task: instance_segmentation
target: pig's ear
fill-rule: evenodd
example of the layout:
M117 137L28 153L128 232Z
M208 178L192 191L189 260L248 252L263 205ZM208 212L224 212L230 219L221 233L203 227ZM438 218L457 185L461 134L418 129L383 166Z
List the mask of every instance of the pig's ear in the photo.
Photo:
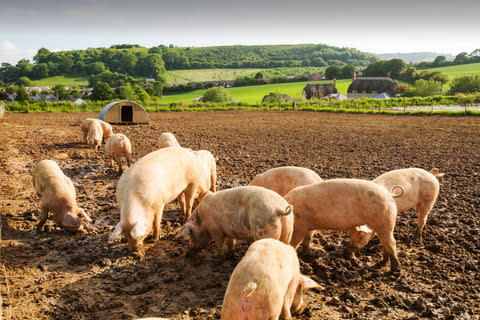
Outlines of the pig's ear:
M177 233L175 237L175 239L179 239L182 238L187 239L187 240L191 238L192 228L192 221L188 221L185 225L181 227L181 228Z
M299 277L299 284L302 288L302 290L305 290L313 288L319 288L317 289L321 290L325 289L313 280L305 276L300 274Z

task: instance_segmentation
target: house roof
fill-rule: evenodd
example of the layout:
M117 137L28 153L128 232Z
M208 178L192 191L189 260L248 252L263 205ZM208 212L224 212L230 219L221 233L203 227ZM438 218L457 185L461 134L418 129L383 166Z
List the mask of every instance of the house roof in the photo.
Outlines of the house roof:
M355 90L360 93L364 91L367 93L371 93L375 91L379 93L386 92L391 96L395 95L394 94L394 89L398 82L388 77L359 77L350 84L348 89L348 93L352 93L354 89Z
M305 94L306 99L310 99L313 97L319 98L324 97L330 94L334 94L338 92L334 85L329 83L319 83L315 84L308 84L304 87L303 92L304 96Z

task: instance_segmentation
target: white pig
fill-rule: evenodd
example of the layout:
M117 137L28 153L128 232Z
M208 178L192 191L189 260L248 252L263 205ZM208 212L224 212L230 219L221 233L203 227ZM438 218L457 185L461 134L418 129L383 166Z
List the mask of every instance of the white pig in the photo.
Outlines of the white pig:
M425 226L428 216L435 203L439 193L440 187L438 179L445 174L439 172L438 168L434 168L429 172L419 168L408 168L390 171L383 174L372 181L390 190L395 185L402 185L405 189L404 195L395 199L398 212L402 212L410 209L416 207L418 216L417 235L421 240L423 230Z
M111 125L109 123L99 119L98 121L100 122L102 128L103 136L103 140L105 140L109 138L109 137L113 135L113 129Z
M180 147L180 145L177 140L175 136L172 133L168 132L163 132L160 136L158 140L158 147L159 149L168 147L175 146Z
M307 185L322 181L319 175L313 171L307 168L291 166L285 166L270 169L262 173L255 176L249 185L261 186L274 191L283 196L284 196L295 187Z
M246 319L251 320L269 319L274 320L279 319L280 315L287 320L292 318L291 313L301 313L305 307L302 297L302 290L313 288L322 288L316 282L300 273L299 261L294 248L275 239L263 239L253 242L242 259L235 268L231 276L223 301L221 319L228 320Z
M121 160L124 155L127 162L127 166L130 167L131 163L131 154L132 152L131 147L131 143L127 136L121 133L117 133L109 137L106 142L105 149L106 152L109 157L110 165L113 169L113 160L115 160L119 167L119 172L122 173L123 171L122 164Z
M93 120L97 120L92 118L91 118L87 118L83 120L80 126L83 134L83 142L87 143L87 139L88 133L89 123Z
M88 143L87 136L88 136L89 126L90 122L94 121L98 121L100 124L102 128L103 139L107 139L113 134L113 130L112 126L108 123L102 120L93 118L87 118L82 121L81 126L80 126L83 133L83 141Z
M103 132L100 121L96 119L92 119L88 124L88 128L87 143L91 145L94 145L95 150L99 150L98 149L101 145L103 136Z
M272 238L277 239L285 243L289 243L292 235L293 227L293 221L292 206L283 198L275 192L262 187L254 186L241 186L213 193L209 192L198 205L191 217L179 232L177 236L184 236L191 239L196 247L205 248L213 238L222 256L225 256L224 244L228 245L226 254L232 253L236 239L253 241L264 238Z
M37 226L37 230L41 232L48 217L48 212L53 212L53 218L60 226L69 231L76 231L81 229L82 225L81 221L83 217L88 221L92 221L82 208L77 207L75 188L71 180L63 174L57 163L51 160L43 160L38 163L33 172L32 180L35 191L41 200L41 206L40 221Z
M201 198L209 190L201 190L199 179L203 173L202 165L198 158L191 152L185 149L177 147L171 147L155 151L141 158L123 173L118 182L116 195L120 210L120 220L109 238L114 239L122 234L127 238L130 251L137 251L145 238L153 230L153 238L155 242L160 236L162 215L165 205L177 198L180 193L185 192L187 213L190 215L194 197L197 193Z
M396 250L396 242L393 235L397 211L393 196L397 197L402 194L394 195L379 185L370 181L355 179L333 179L306 186L298 187L290 191L284 198L293 205L295 218L293 234L291 244L296 248L301 241L308 250L312 233L317 229L331 229L348 231L357 226L366 225L376 232L382 244L384 257L382 263L386 263L389 259L393 273L400 270ZM399 189L403 190L401 186L394 186Z
M191 151L201 160L203 168L203 174L200 180L201 185L202 183L202 190L209 190L212 192L216 192L216 180L217 176L216 171L216 162L215 158L212 153L206 150L201 150L197 151ZM185 198L183 192L178 198L179 204L183 213L186 214L185 205ZM199 204L198 203L198 195L195 196L195 205Z
M438 197L440 186L438 178L444 176L444 173L439 173L439 168L434 168L429 172L419 168L406 168L391 171L384 173L372 181L388 189L396 185L401 185L405 187L405 192L401 197L395 198L398 213L403 212L412 208L416 207L418 218L418 222L416 231L418 239L422 241L422 235L428 216ZM350 245L355 249L359 250L365 246L373 236L373 231L367 228L362 230L352 230L350 237Z

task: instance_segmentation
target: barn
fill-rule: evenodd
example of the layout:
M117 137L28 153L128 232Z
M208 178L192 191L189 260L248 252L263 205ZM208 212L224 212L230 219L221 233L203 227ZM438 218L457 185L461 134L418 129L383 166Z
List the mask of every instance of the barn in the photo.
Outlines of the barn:
M108 104L100 111L99 119L105 121L109 123L118 124L130 124L145 123L149 123L149 118L147 113L144 108L140 105L132 101L125 100L123 101L115 101Z
M335 81L334 84L321 83L311 84L307 84L304 88L302 93L303 95L306 99L317 98L322 98L327 96L331 94L335 94L338 93L338 92L335 86Z
M398 82L388 77L358 77L353 80L348 89L348 98L359 98L363 97L380 98L391 97L395 94L394 90Z

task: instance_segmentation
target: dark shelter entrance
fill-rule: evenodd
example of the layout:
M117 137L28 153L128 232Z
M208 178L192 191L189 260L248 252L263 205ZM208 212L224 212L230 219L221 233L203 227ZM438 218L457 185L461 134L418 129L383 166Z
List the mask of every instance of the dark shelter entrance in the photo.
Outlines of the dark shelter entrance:
M122 106L121 113L121 121L124 122L132 122L133 120L133 111L132 106Z

